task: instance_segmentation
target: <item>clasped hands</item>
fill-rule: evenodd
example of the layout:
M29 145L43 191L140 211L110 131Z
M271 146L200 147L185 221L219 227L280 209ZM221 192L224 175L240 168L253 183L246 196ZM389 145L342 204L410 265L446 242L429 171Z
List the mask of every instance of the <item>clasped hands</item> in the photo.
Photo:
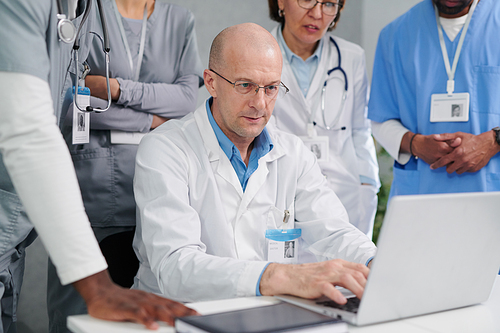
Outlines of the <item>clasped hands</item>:
M494 131L488 131L477 135L461 132L427 135L417 134L411 143L411 150L414 155L428 163L433 170L446 166L446 171L450 174L454 172L461 174L465 172L476 172L483 168L496 153L500 151L500 146L496 143ZM410 132L405 133L406 139L411 138L414 134Z

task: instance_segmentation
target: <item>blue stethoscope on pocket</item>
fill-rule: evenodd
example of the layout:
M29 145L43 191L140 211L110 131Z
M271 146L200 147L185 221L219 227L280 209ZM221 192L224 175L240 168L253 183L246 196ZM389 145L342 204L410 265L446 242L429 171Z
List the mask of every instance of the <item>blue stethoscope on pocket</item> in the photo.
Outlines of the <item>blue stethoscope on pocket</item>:
M98 6L100 19L103 30L103 38L94 32L91 32L99 38L103 46L103 51L105 54L105 65L108 103L106 109L95 108L95 109L90 106L83 108L78 105L77 100L79 89L80 91L79 83L85 76L88 71L85 72L80 79L79 74L79 65L78 51L80 47L80 41L78 37L81 29L90 14L93 0L87 0L87 2L84 14L78 29L74 25L70 20L71 16L65 16L61 0L57 0L58 14L58 23L57 27L59 40L65 43L69 44L74 42L72 50L75 61L76 73L74 81L75 91L73 95L73 103L81 112L103 112L108 110L111 104L111 96L109 80L109 53L110 49L109 44L109 40L107 26L102 5L101 0L96 0ZM76 5L77 0L73 1L68 1L68 12L70 13L76 10L76 8L71 8L71 5Z
M341 66L341 53L338 45L332 36L330 36L330 41L335 45L338 55L338 66L335 67L327 71L327 77L323 85L321 93L321 109L324 126L321 126L316 123L313 125L326 128L328 131L336 126L343 112L347 95L348 87L348 81L347 76L345 72ZM342 77L344 81L344 88L341 99L340 107L338 112L335 118L331 123L327 123L326 119L325 110L325 100L326 90L327 84L329 80L338 80L342 81ZM330 75L336 71L341 72L343 77L332 76Z

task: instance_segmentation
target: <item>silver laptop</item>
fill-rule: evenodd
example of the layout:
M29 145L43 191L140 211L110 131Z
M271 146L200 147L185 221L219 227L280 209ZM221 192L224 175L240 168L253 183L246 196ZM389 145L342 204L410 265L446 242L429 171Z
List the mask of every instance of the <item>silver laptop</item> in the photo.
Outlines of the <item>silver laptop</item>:
M283 300L334 317L340 318L354 325L363 325L387 321L473 305L487 300L500 268L500 191L487 193L468 193L398 196L391 199L378 241L378 252L373 262L364 293L356 313L318 304L322 300L308 300L290 296L279 296Z

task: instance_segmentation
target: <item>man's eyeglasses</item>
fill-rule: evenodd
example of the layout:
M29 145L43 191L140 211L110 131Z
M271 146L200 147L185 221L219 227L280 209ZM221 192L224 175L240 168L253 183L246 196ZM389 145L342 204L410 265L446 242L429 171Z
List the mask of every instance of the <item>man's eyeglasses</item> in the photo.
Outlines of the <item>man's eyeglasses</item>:
M320 4L322 8L322 10L325 15L332 16L336 15L341 7L340 3L327 1L322 2L315 0L297 0L298 4L301 8L308 9L312 9L317 5L315 4Z
M260 86L252 82L248 81L238 81L232 82L213 70L209 69L214 73L232 85L237 93L244 95L250 94L253 90L257 94L260 88L264 89L266 96L271 99L283 97L289 90L281 81L280 84L276 85Z

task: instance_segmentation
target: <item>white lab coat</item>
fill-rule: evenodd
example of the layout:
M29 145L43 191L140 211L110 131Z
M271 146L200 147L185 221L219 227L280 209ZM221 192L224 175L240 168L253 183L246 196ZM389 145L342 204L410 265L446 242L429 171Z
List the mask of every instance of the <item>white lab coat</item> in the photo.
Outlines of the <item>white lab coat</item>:
M140 261L140 267L133 287L154 292L179 301L198 301L255 295L258 279L266 264L267 254L265 230L280 228L285 208L290 211L290 227L302 228L303 245L320 260L339 258L365 264L375 253L375 246L365 235L349 224L345 210L333 191L327 186L314 157L297 137L268 127L274 147L271 152L260 159L258 169L250 176L245 193L229 160L220 147L209 121L204 103L195 113L178 120L171 120L143 138L137 154L134 188L139 215L134 245Z
M329 69L339 66L337 48L330 40L331 35L327 33L323 38L323 47L321 59L306 96L302 93L288 60L284 57L282 81L291 90L285 97L276 101L273 120L278 128L299 136L307 136L306 125L309 121L311 113L315 111L314 121L321 126L315 126L318 136L327 136L329 140L329 161L320 163L321 170L327 178L328 184L336 193L346 208L350 222L371 237L377 205L377 193L380 186L376 153L366 109L368 84L366 73L364 51L359 46L334 36L341 52L341 66L346 73L348 80L348 90L344 110L337 124L330 130L325 129L321 107L321 92ZM340 108L340 102L344 85L343 75L338 71L333 71L331 77L343 78L340 80L330 80L327 86L325 101L325 113L328 124L333 122ZM375 186L361 185L360 174L375 181ZM271 32L277 39L277 27Z

